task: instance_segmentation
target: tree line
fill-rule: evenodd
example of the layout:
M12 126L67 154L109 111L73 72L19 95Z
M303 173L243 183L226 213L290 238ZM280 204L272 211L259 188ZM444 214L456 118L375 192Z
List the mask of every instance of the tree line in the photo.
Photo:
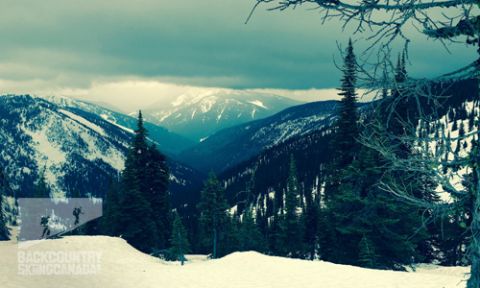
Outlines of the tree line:
M149 140L141 112L123 170L116 179L112 179L104 201L104 212L99 229L102 234L122 237L139 250L168 259L184 261L187 252L208 253L214 259L233 252L253 250L272 255L306 259L316 259L371 268L390 269L402 269L406 265L437 260L447 265L465 265L471 263L466 250L471 241L470 228L473 198L454 198L456 208L440 215L435 214L433 209L425 209L383 189L380 183L401 181L404 188L414 197L432 205L442 206L436 191L436 180L428 173L389 169L390 161L382 152L362 142L364 135L375 135L377 141L393 148L394 158L401 160L412 158L418 152L401 138L416 137L408 126L412 124L405 120L418 118L409 98L404 96L409 88L401 84L408 80L405 55L399 55L395 70L395 88L385 88L382 92L382 99L372 104L374 108L364 112L358 112L357 85L358 65L351 40L345 50L340 93L342 99L331 137L330 150L334 152L332 159L319 173L321 182L314 194L299 181L296 161L293 155L289 159L288 179L282 191L271 191L263 198L255 189L255 170L234 204L227 201L224 183L211 172L205 181L196 215L180 215L171 205L168 189L169 171L165 156ZM452 131L464 134L475 130L475 110L468 113L463 105L460 109L451 109L446 113L453 124ZM35 197L50 197L50 192L43 169L35 186ZM4 215L0 212L0 239L8 239L9 235ZM464 186L471 190L477 178L473 173L464 178ZM0 191L6 196L7 186L4 175L0 174ZM464 141L457 140L457 149L468 144ZM432 133L441 133L442 128L437 127ZM475 138L471 145L474 152Z

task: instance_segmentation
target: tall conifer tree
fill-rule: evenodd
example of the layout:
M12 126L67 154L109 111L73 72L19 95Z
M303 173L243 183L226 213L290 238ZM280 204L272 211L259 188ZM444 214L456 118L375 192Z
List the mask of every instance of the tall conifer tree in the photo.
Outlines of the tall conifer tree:
M119 231L117 232L121 235L135 247L143 251L149 252L160 249L165 249L171 232L168 189L168 170L165 162L165 158L155 147L148 144L147 131L144 126L143 116L140 110L133 141L126 161L125 166L120 183L122 187L116 192L120 192L118 223Z
M326 182L325 195L325 201L327 210L322 217L326 227L324 227L325 231L321 241L323 245L322 254L324 259L337 262L345 262L357 256L352 256L352 247L357 247L357 241L353 238L343 239L346 241L341 241L346 234L341 229L344 221L350 219L352 211L358 208L358 200L357 196L352 189L352 185L348 181L346 174L346 170L355 158L359 146L357 140L359 134L358 125L357 98L356 92L357 72L357 64L351 39L345 51L344 62L342 70L343 76L341 82L342 84L339 95L343 97L340 104L335 134L332 143L332 148L334 152L333 162Z
M344 64L342 69L343 75L341 82L342 84L339 95L342 96L337 124L335 144L337 164L340 167L344 167L352 162L357 148L356 139L358 135L358 124L357 101L356 87L357 77L357 68L356 57L354 53L353 43L350 39L345 52Z
M239 251L247 251L252 250L260 252L265 252L265 244L261 233L259 227L256 223L254 218L252 214L252 206L249 205L245 210L242 219L240 226L239 237Z
M46 166L44 166L40 172L39 177L34 185L34 197L37 198L49 198L51 193L51 190L49 184L47 183L46 176Z
M173 226L170 241L171 246L170 251L172 255L176 260L181 261L182 266L186 260L185 255L190 252L190 243L189 243L186 230L178 213L176 211L174 214Z
M215 259L219 256L219 245L223 245L222 241L225 235L226 225L228 224L229 220L227 213L228 206L224 194L224 190L219 180L212 171L204 184L204 188L201 192L201 199L198 208L200 212L201 240L205 246L210 246L212 255L210 256Z
M145 196L149 201L152 208L153 217L157 227L158 235L158 247L163 248L167 246L170 235L172 219L170 203L170 196L168 191L169 179L169 170L167 165L166 158L155 146L149 146L149 159L144 170L146 176L147 188L145 192Z
M296 163L293 155L291 155L289 169L289 176L287 180L287 186L285 198L285 214L284 218L285 224L285 249L289 256L296 257L301 257L301 253L303 249L303 227L298 215L299 203L299 195L300 189L298 181Z
M118 222L120 218L120 201L121 197L120 192L120 186L117 180L111 179L110 181L109 188L103 201L103 222L102 220L103 228L103 233L113 236L118 235L119 229Z

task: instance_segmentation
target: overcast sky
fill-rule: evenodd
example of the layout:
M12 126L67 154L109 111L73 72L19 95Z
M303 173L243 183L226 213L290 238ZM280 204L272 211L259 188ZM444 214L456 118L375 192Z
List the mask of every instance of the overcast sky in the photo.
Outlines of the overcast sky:
M317 11L302 7L293 11L279 12L269 12L261 6L248 25L243 24L255 0L130 0L126 1L72 0L0 0L0 92L59 93L90 93L94 88L114 83L168 83L167 87L177 87L170 84L229 88L320 89L338 87L340 74L332 63L335 56L338 61L337 41L344 44L350 35L341 32L339 23L332 22L322 26L320 17ZM408 68L414 76L421 77L440 74L453 70L473 61L475 57L473 49L468 49L463 45L451 45L451 55L438 43L431 42L414 33L410 56L412 66ZM361 34L352 37L362 43Z

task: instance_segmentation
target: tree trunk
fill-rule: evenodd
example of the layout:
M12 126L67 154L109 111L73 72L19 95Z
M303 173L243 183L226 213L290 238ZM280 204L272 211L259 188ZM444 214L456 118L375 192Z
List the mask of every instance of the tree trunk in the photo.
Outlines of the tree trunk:
M476 149L472 152L473 162L473 174L476 181L474 191L474 201L472 213L472 221L471 225L472 239L470 250L471 266L471 274L467 284L467 288L480 288L480 146L480 139L477 138ZM477 75L478 95L477 99L480 99L480 75ZM480 57L477 63L477 71L480 71ZM480 36L479 34L478 45L478 51L480 56ZM477 129L480 129L480 123L477 123Z
M478 151L475 156L477 157L475 170L477 183L476 184L474 205L472 215L472 225L471 223L472 240L470 249L471 267L471 272L470 278L468 281L467 288L480 288L480 170L478 158Z
M213 257L211 258L216 259L217 257L217 228L215 227L213 231L213 251L212 255Z

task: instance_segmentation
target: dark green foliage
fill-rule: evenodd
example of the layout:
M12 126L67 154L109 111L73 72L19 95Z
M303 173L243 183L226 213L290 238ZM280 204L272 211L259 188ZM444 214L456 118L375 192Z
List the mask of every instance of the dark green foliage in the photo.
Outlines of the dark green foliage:
M168 171L164 157L155 147L148 145L147 134L140 111L134 138L118 185L112 184L107 196L105 221L108 234L121 236L138 249L145 252L150 252L156 250L164 250L167 246L171 231L171 222L168 188Z
M377 257L375 253L375 249L373 243L369 240L367 236L363 235L360 242L359 241L359 246L358 265L362 267L369 268L373 268L377 267L376 263L376 259Z
M10 232L7 226L7 221L6 217L4 213L5 212L3 208L3 197L7 195L6 192L10 189L7 187L9 187L8 183L1 167L0 168L0 241L5 241L10 239Z
M368 238L368 243L376 254L374 263L377 268L399 269L402 265L410 264L414 261L421 261L423 257L418 250L419 245L425 241L428 235L423 225L419 209L413 205L401 201L394 195L382 190L378 186L379 180L388 181L388 176L382 168L382 158L378 153L368 148L362 148L356 160L344 171L342 183L336 195L327 203L332 219L330 225L335 226L334 237L339 245L335 243L335 255L327 255L338 263L355 264L359 261L364 261L357 258L360 254L358 245L364 236Z
M110 182L109 189L106 194L106 196L103 200L103 215L102 219L103 231L106 235L114 236L119 235L120 229L118 222L121 216L120 212L120 202L121 198L120 191L121 188L118 181L111 179Z
M187 236L187 232L178 213L174 213L174 216L172 232L170 240L170 244L171 246L169 250L171 255L175 258L175 260L181 261L182 266L186 260L185 255L190 252L190 244Z
M44 167L41 171L37 180L34 186L34 197L37 198L49 198L50 196L51 190L49 185L46 180L46 167Z
M460 121L459 133L459 137L464 137L465 135L465 129L463 121L461 123Z
M240 250L241 245L240 244L241 237L240 233L242 232L241 222L238 216L232 216L227 213L224 224L221 226L219 234L218 232L219 239L217 247L217 258L221 257Z
M4 196L13 196L13 192L11 190L10 185L4 171L0 165L0 192L3 193Z
M457 131L458 129L458 123L457 125L458 121L455 120L454 122L453 120L452 131Z
M302 221L304 224L304 232L305 254L310 260L314 260L316 256L320 253L319 249L320 241L320 233L325 231L321 231L321 213L320 206L317 199L314 199L311 193L306 193L305 197L306 199L306 209L302 216Z
M477 137L474 142L470 156L470 163L471 173L468 178L467 186L469 198L471 198L471 214L470 233L471 239L468 248L468 254L471 264L470 277L467 283L467 288L475 288L480 286L480 141L479 143L480 137ZM477 128L480 129L480 123L477 123Z
M145 188L145 198L149 201L152 208L153 217L158 231L158 247L167 247L169 236L171 229L171 224L170 205L168 189L169 177L169 172L165 156L159 152L155 146L151 146L148 151L149 159L144 170L146 177L146 181L148 184Z
M334 155L333 160L328 170L330 170L327 180L326 197L327 201L331 197L335 197L336 194L341 193L339 190L342 179L342 170L349 165L353 161L358 150L359 145L357 141L359 135L358 128L358 119L356 88L356 59L354 54L352 41L350 40L345 53L342 83L341 92L338 94L342 96L337 122L335 134L331 144Z
M349 164L353 160L356 149L354 148L357 146L355 141L358 135L358 120L357 105L356 84L357 78L356 74L357 66L355 54L354 54L352 41L350 39L345 54L343 70L343 76L341 81L342 85L339 94L342 98L339 111L337 125L336 138L334 143L336 151L336 159L337 165L343 167Z
M200 234L201 241L204 247L212 247L208 251L212 252L212 258L218 258L220 249L219 247L226 244L223 240L228 233L224 233L230 221L227 212L228 206L224 194L224 190L221 184L213 172L209 176L204 185L204 187L201 193L201 200L198 206L200 213Z
M372 149L358 145L349 163L334 162L334 167L330 170L335 171L326 190L327 195L326 202L327 207L323 221L326 225L324 234L321 238L322 248L322 258L333 262L357 265L358 264L372 268L379 268L400 269L401 265L410 264L414 261L420 261L424 259L423 253L430 253L430 251L418 251L420 246L427 241L427 234L422 222L421 211L413 205L401 201L395 196L379 188L380 181L388 182L389 177L405 179L405 185L409 187L411 193L433 201L432 190L428 184L428 180L420 175L411 175L404 173L390 173L387 164L380 153ZM372 128L365 126L362 132L363 137L375 137L396 147L399 157L407 157L410 152L409 147L402 146L396 137L406 134L403 117L409 117L405 112L408 101L404 100L404 91L400 84L406 80L405 57L399 57L396 74L396 80L399 85L392 95L384 97L377 107L376 112L370 115L365 119L365 123L391 123L385 130L380 130L374 124ZM404 111L395 111L391 119L385 116L390 103L396 96ZM349 142L354 143L358 135L351 138ZM338 149L335 154L344 153Z
M471 111L470 115L469 113L468 124L468 130L469 132L473 131L473 130L475 123L475 111Z
M328 226L325 230L322 241L323 245L322 256L325 259L342 263L350 263L357 255L356 250L357 244L360 239L356 239L352 230L356 230L358 225L354 223L357 218L355 214L361 207L360 197L354 189L353 183L349 183L348 176L345 169L350 165L355 158L359 147L357 140L359 134L358 129L358 121L355 86L356 82L356 62L352 43L350 40L344 60L344 64L341 93L342 99L335 137L332 142L332 148L335 152L334 160L329 169L331 171L327 179L327 185L325 193L328 210L323 222Z
M358 254L357 251L358 243L362 234L365 232L365 227L363 227L362 218L358 213L362 210L364 206L354 181L356 178L348 171L344 170L342 173L342 184L338 186L334 194L328 198L327 205L327 210L329 221L327 225L332 227L326 231L333 234L326 237L330 239L335 239L334 243L324 243L331 246L329 251L323 251L324 257L330 261L345 264L355 264L355 260Z
M471 238L468 227L471 225L471 209L467 208L473 206L472 199L473 198L469 197L464 199L457 199L453 202L454 208L444 215L438 220L438 224L440 232L439 239L439 248L442 252L442 256L440 260L443 265L450 266L459 266L468 264L468 259L466 256L466 251L464 248L469 246Z
M285 197L285 214L283 218L285 231L286 235L285 236L284 249L288 256L295 257L301 257L303 246L302 248L303 238L302 240L303 230L302 223L298 215L300 192L300 187L298 181L296 163L293 154L290 159L290 163L289 176L287 180L287 187Z
M142 251L146 252L150 252L153 248L157 247L158 237L158 232L155 223L151 206L138 187L133 167L126 166L121 183L122 187L122 195L119 207L120 207L120 217L118 220L118 225L120 228L119 234L133 246Z
M256 224L252 214L252 208L248 208L243 215L242 220L240 224L239 235L239 251L248 251L252 250L260 252L264 252L266 250L264 240L262 235L257 224Z
M284 218L284 214L277 214L272 217L270 225L269 234L269 249L274 255L287 256L288 252L285 245L286 239L286 230Z

